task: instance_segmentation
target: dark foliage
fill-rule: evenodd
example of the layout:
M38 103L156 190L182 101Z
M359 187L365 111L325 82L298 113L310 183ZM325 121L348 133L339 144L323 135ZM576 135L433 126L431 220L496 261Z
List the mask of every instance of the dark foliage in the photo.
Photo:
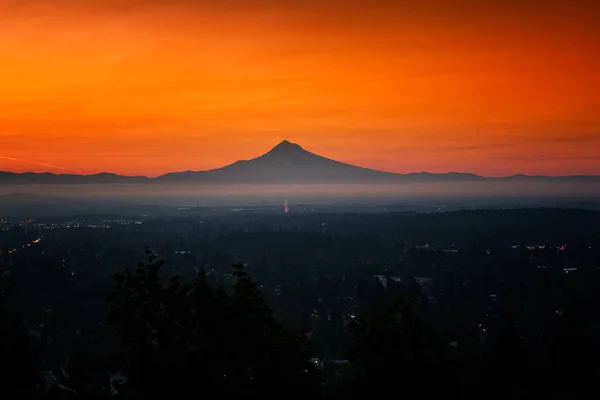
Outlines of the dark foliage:
M29 335L26 326L10 305L11 301L12 287L9 268L4 264L0 264L0 387L3 393L9 394L15 398L33 398L39 393L40 379L40 369L39 350Z
M15 226L0 232L0 248L11 265L2 268L0 327L2 382L5 392L20 398L93 399L110 398L109 375L120 370L129 379L119 390L121 398L175 398L209 396L219 398L292 396L339 398L498 399L568 399L591 398L598 394L600 327L599 310L600 258L599 213L579 210L489 210L426 214L325 214L254 215L239 213L218 217L155 219L142 224L117 224L111 228ZM142 247L153 246L165 263L152 256L137 268L115 274L125 265L135 265ZM57 380L49 387L39 382L52 371ZM324 367L319 373L306 364L311 357L320 358L313 365ZM228 267L236 259L246 260L245 266ZM289 326L303 326L302 332L289 330Z
M438 334L415 314L414 309L398 299L382 312L371 313L360 318L352 325L353 339L350 350L350 359L357 367L354 378L348 383L352 398L363 398L370 395L379 398L394 396L400 393L409 398L434 398L448 392L449 377L446 370L444 348Z
M273 317L273 313L260 293L255 282L251 280L239 264L234 267L232 291L227 294L223 288L210 286L203 271L191 283L183 283L176 277L164 283L158 275L162 264L151 255L147 264L140 264L135 271L126 271L116 277L117 285L110 298L111 306L109 322L116 330L126 351L124 372L129 380L120 390L125 398L144 399L150 396L166 397L198 392L199 388L217 398L235 398L239 396L280 396L283 390L290 390L302 396L318 396L321 389L317 374L308 364L309 352L301 336L285 330Z

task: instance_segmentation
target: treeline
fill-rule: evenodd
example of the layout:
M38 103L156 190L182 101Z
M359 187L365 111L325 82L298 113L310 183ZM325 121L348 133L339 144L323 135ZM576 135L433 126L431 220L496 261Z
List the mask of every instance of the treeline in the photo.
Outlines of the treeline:
M0 329L1 389L7 398L74 399L122 398L127 399L208 397L212 398L275 397L348 399L379 398L436 399L442 396L461 399L571 399L586 398L599 392L596 384L599 373L597 339L587 331L580 311L576 307L560 309L561 317L543 338L527 336L514 316L504 315L494 326L476 327L461 343L453 342L424 322L409 299L398 298L384 308L360 315L350 325L351 337L345 362L323 366L313 355L306 332L292 330L279 323L261 293L259 284L249 277L242 265L235 265L229 277L231 285L224 287L210 282L202 269L194 280L185 282L176 277L165 279L160 276L161 261L149 253L148 262L118 274L110 297L107 325L114 334L115 343L102 343L107 351L99 351L79 332L65 364L61 366L61 378L53 385L40 360L41 343L33 338L11 306L10 275L2 270Z

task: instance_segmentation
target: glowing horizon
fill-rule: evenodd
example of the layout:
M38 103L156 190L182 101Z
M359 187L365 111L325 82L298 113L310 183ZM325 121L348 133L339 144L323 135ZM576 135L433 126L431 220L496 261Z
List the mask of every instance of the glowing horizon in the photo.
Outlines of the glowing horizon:
M473 1L410 0L403 2L377 0L367 3L351 0L289 2L234 0L228 3L154 0L92 1L58 0L54 2L0 0L0 171L108 173L153 176L184 170L208 170L262 154L285 138L319 155L359 166L393 172L468 172L486 176L531 175L600 175L600 73L600 33L595 25L600 14L600 5L555 1Z

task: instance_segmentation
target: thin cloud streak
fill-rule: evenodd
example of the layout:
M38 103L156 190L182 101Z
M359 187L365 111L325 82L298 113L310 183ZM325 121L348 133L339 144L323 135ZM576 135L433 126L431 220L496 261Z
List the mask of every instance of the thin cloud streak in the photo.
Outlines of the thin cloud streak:
M63 167L52 164L47 163L28 160L25 160L12 157L0 156L0 159L9 161L33 164L50 168L77 173L82 173L82 171L73 169L67 167Z

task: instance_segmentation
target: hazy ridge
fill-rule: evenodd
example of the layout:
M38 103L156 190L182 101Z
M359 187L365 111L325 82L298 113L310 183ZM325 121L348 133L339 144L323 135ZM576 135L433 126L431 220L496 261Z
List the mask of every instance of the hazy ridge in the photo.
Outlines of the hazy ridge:
M203 171L189 171L169 173L155 178L140 176L126 176L109 173L104 173L89 175L38 173L22 173L0 172L0 185L45 184L168 184L172 183L185 184L389 184L414 183L453 182L574 182L593 184L600 184L600 176L532 176L521 174L505 177L485 177L470 173L461 173L453 172L437 174L424 172L403 174L388 172L365 168L336 161L307 151L297 144L285 140L268 152L252 160L241 160L221 168Z

